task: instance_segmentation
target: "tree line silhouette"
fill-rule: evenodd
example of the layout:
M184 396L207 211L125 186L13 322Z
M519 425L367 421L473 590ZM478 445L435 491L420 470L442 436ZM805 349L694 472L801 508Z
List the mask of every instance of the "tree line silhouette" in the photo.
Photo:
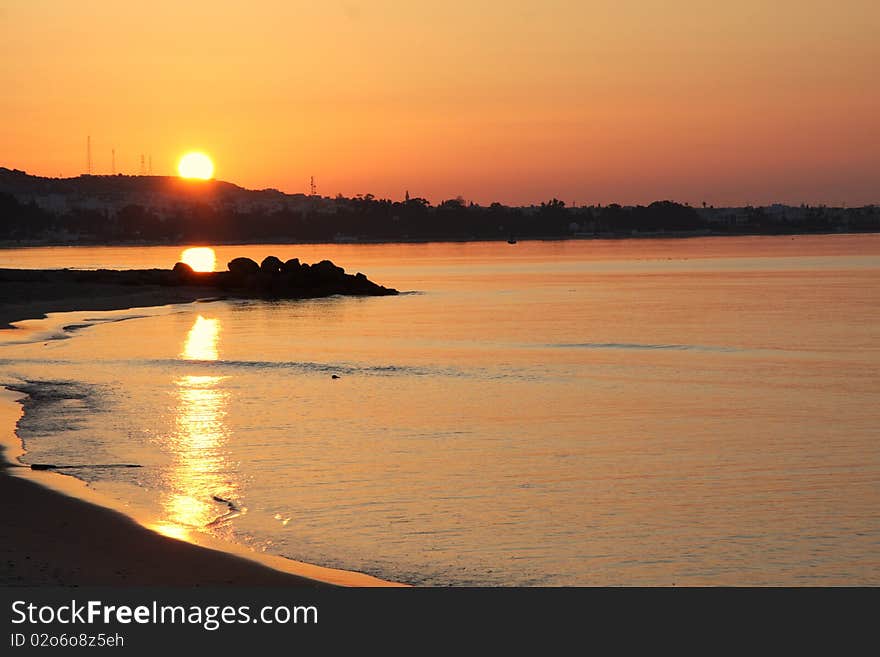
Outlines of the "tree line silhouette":
M531 207L509 207L496 202L486 206L469 203L460 198L445 200L434 207L424 198L409 198L404 201L380 200L369 194L351 198L337 197L334 202L318 204L292 209L267 209L258 206L248 210L236 210L232 206L199 202L180 204L169 212L130 203L116 211L76 207L55 213L30 201L21 201L14 194L0 193L0 240L34 240L109 243L140 241L172 243L242 241L295 241L304 242L377 240L488 239L556 239L577 236L630 236L634 234L759 233L766 234L880 230L880 211L874 206L859 208L794 207L790 213L771 213L765 208L730 209L729 215L708 213L673 201L658 201L645 206L606 206L570 207L557 198Z

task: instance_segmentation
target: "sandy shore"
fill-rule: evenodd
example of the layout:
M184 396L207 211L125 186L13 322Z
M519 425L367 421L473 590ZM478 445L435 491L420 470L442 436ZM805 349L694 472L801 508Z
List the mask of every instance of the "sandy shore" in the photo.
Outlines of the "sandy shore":
M279 571L239 557L162 536L147 529L121 514L59 493L5 471L0 474L0 495L5 502L0 508L0 585L57 586L107 585L113 586L319 586L321 582Z
M22 445L13 431L22 411L16 400L22 395L2 389L0 396L0 518L0 586L87 585L134 586L386 586L392 584L361 574L335 570L275 557L247 553L245 549L230 545L215 549L164 536L145 527L127 515L84 499L93 494L84 484L67 476L15 466ZM123 286L109 285L75 286L82 289L68 290L32 283L5 283L0 286L0 326L25 319L42 317L49 312L124 309L193 301L205 296L205 289L180 287L132 290Z
M47 284L31 282L1 282L0 287L0 328L9 328L13 322L29 319L37 319L54 312L115 310L189 302L212 296L213 291L202 287L190 287L186 286L172 287L148 286L137 287L107 284Z

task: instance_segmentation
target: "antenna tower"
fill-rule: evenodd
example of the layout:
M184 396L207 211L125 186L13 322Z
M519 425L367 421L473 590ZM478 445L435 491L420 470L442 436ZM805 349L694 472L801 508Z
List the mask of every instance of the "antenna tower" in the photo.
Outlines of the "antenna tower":
M90 134L87 138L87 171L88 175L92 175L92 164L91 149L91 145Z
M140 175L143 175L142 176L146 174L146 170L145 159L144 154L140 154Z
M315 197L316 193L316 188L314 176L310 176L310 195Z
M116 175L115 153L115 149L111 149L112 169L112 175Z
M151 153L148 157L148 175L152 176L153 174L152 160L152 156Z

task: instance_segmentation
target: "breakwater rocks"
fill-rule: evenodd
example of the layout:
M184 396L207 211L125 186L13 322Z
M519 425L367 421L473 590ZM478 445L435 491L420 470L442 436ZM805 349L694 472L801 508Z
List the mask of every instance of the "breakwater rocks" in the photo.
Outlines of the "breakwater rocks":
M236 258L229 262L227 272L197 272L185 263L177 262L171 270L156 269L140 270L26 270L0 269L0 282L16 283L37 282L52 284L97 284L131 286L202 287L237 296L269 298L315 298L335 295L374 296L396 295L399 291L373 283L362 273L350 274L327 259L311 265L295 259L284 261L270 255L259 264L248 258Z

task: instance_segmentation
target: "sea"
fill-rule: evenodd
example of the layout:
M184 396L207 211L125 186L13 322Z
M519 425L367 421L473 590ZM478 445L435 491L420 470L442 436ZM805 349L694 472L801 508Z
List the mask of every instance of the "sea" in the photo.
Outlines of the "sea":
M218 270L235 257L328 260L401 292L400 296L295 300L207 299L193 303L105 312L56 313L0 333L0 382L28 394L17 432L26 449L24 463L50 463L121 505L153 518L153 528L184 539L205 535L259 552L421 586L880 585L880 234L845 235L399 244L252 245L213 246ZM2 248L0 268L169 268L182 257L180 246L76 247Z

